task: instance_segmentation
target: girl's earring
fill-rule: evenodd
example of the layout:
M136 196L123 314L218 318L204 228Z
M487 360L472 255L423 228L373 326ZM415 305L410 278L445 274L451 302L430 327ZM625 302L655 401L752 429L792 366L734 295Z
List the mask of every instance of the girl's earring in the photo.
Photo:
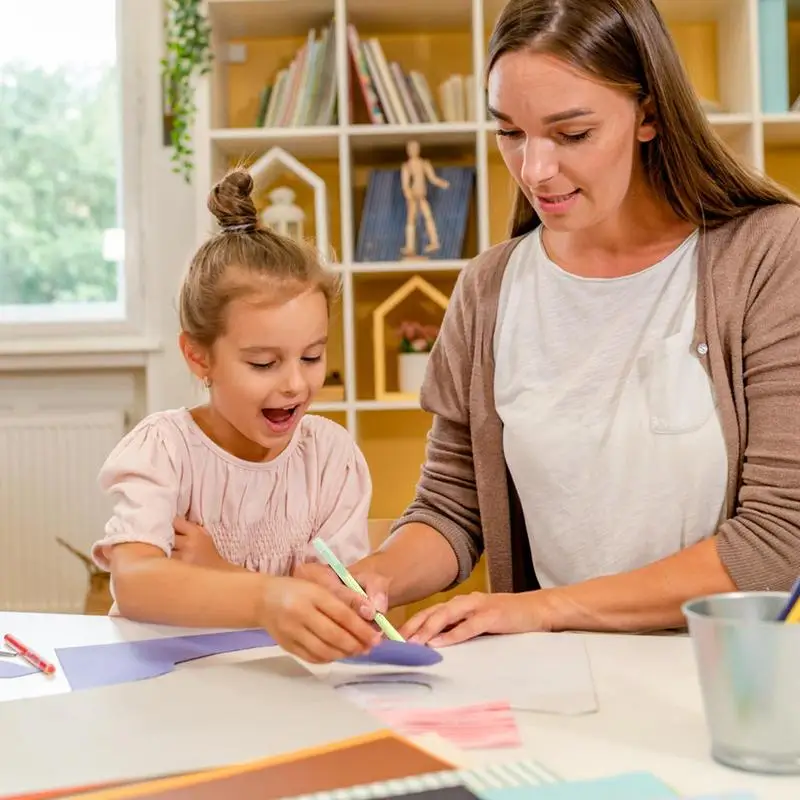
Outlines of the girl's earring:
M210 389L210 388L212 384L210 377L206 376L203 379L203 384L206 389Z

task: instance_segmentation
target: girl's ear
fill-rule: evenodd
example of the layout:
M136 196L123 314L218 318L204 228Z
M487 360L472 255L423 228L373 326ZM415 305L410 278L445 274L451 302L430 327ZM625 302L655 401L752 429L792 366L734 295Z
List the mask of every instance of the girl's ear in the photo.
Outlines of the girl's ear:
M637 140L641 142L646 142L651 141L656 137L658 133L654 106L651 98L647 98L641 102L638 114L639 125L637 132Z
M195 342L184 332L179 333L179 347L189 368L197 378L204 381L208 378L210 373L210 362L209 355L206 349Z

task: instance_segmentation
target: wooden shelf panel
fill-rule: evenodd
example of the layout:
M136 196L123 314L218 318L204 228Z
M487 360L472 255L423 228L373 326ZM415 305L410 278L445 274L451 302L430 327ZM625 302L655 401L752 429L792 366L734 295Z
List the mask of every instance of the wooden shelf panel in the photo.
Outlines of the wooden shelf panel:
M341 128L334 126L320 127L309 126L294 128L217 128L210 131L211 144L224 155L234 157L244 156L248 154L259 155L275 146L281 147L299 158L324 159L337 159L339 154L339 139Z
M334 16L335 0L207 0L208 4L209 20L216 35L225 40L239 39L246 37L277 37L304 36L309 28L323 26Z
M370 33L422 33L449 31L470 31L472 24L472 0L401 0L347 0L347 19L361 30Z
M775 114L765 115L763 119L764 127L764 138L765 146L770 147L778 146L787 147L795 147L800 146L800 112L790 112L785 114Z
M431 423L431 414L418 410L405 410L360 411L358 415L358 442L369 465L373 484L373 495L370 516L377 518L398 518L413 498L414 488L418 479L425 452L425 437Z
M351 125L346 130L352 150L359 154L369 154L378 149L385 148L402 149L411 138L419 141L421 146L430 146L462 148L464 147L474 149L479 124L475 122L466 122L462 123L450 123L403 125L388 125L374 124Z

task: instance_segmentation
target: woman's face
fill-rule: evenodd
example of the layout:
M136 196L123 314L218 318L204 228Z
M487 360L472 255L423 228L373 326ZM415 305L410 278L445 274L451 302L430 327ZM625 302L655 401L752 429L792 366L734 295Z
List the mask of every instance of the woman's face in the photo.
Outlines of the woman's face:
M498 145L506 165L546 227L558 231L578 231L612 220L617 216L634 188L645 183L638 162L638 143L650 140L656 135L654 125L644 122L641 108L628 94L600 83L553 56L522 51L502 55L492 69L488 81L489 108L497 123Z

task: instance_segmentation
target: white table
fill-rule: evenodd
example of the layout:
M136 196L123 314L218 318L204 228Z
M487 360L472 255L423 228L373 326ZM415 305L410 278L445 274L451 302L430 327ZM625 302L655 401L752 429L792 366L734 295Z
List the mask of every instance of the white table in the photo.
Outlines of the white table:
M711 759L690 641L685 636L636 636L584 634L600 706L597 713L573 717L524 712L516 713L525 747L513 749L466 752L470 762L509 761L533 757L565 778L588 778L633 770L649 770L687 795L739 789L755 792L758 800L797 800L800 796L800 777L777 777L753 775L723 767ZM117 618L73 615L28 614L0 612L0 635L10 631L46 658L55 658L53 651L58 647L148 638L199 631L140 624ZM12 679L0 679L0 701L70 691L63 675L59 672L50 679L38 674ZM278 648L265 648L211 657L216 661L246 660L279 654ZM498 655L502 654L502 639L497 638ZM193 664L184 664L178 669L191 669Z

